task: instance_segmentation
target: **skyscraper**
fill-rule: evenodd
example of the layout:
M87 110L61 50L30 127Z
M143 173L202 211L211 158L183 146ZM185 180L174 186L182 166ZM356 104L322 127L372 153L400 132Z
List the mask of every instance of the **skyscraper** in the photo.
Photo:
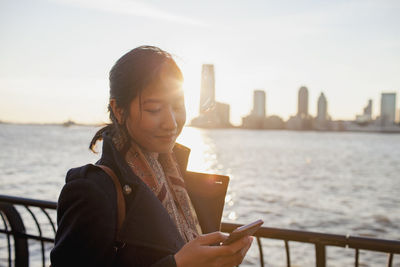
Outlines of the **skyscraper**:
M224 103L216 102L215 97L215 83L214 64L203 64L202 68L201 79L200 103L199 112L199 116L195 118L191 121L191 125L196 127L217 128L224 128L233 126L229 123L230 115L230 106Z
M266 95L264 91L260 90L255 90L253 96L253 108L252 115L264 118L266 115Z
M203 64L202 69L201 83L200 102L200 114L203 114L214 107L215 103L215 84L214 65L212 64Z
M372 121L372 102L371 98L368 102L367 106L363 108L363 114L359 115L356 115L356 122L361 125L365 125Z
M266 96L265 91L261 90L254 90L253 95L253 108L250 114L251 115L246 116L242 118L242 127L245 128L260 129L264 128L264 126L266 119L266 100L265 102Z
M325 96L322 92L318 99L317 114L317 120L321 122L323 122L327 120L327 101Z
M368 105L364 108L364 112L363 114L367 116L368 116L369 120L373 119L372 118L372 102L371 98L368 102Z
M396 93L382 93L381 98L381 116L380 114L381 121L383 125L395 123L396 103Z
M307 87L303 86L299 89L298 96L298 111L297 115L302 118L304 118L308 117L308 91Z

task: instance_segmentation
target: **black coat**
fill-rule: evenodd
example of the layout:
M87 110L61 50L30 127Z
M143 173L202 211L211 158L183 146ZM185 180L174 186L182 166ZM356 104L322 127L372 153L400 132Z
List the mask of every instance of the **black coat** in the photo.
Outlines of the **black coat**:
M55 240L55 245L51 253L51 262L53 267L65 266L176 266L173 255L185 244L175 224L164 207L155 195L140 178L135 175L114 146L109 136L103 133L103 147L102 158L96 163L108 166L115 171L123 188L127 184L133 191L124 191L126 206L126 217L119 234L121 241L127 245L115 252L117 213L116 191L110 177L98 167L91 164L69 170L58 201L57 218L58 228ZM187 162L190 150L183 146L177 144L173 149L184 177L187 190L196 211L203 233L213 232L219 230L226 191L229 179L225 176L196 173L186 171Z

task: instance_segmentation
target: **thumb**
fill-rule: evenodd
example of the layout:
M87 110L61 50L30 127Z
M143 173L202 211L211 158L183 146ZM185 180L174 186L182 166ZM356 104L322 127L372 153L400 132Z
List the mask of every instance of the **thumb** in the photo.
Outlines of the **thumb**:
M224 234L220 232L211 232L213 233L204 234L199 236L198 239L200 245L210 245L214 244L219 243L227 239L227 235Z

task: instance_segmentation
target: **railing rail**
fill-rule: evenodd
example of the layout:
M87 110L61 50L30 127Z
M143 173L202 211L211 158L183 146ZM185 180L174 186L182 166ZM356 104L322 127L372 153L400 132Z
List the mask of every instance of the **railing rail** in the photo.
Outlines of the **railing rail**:
M254 234L257 239L258 243L260 243L259 238L265 238L283 240L285 243L285 247L287 258L287 266L290 266L289 241L293 241L298 242L314 244L316 251L316 267L326 267L326 246L345 247L355 249L355 266L358 266L359 250L365 250L388 253L388 266L392 267L393 254L400 254L400 241L353 236L338 235L315 232L283 229L266 227L262 227ZM221 231L226 232L231 232L241 224L224 223L223 222ZM261 266L265 266L263 262L260 262ZM263 253L261 249L259 253Z
M0 228L0 234L4 234L7 243L8 263L9 266L23 267L29 265L29 246L28 240L35 240L40 242L42 266L45 266L48 261L48 256L45 252L45 243L53 243L56 230L56 227L48 211L54 212L57 206L56 202L47 201L0 195L0 214L4 228ZM337 247L350 248L355 250L355 257L354 266L359 267L359 250L366 250L387 253L388 257L387 266L392 267L393 263L394 254L400 254L400 241L379 239L354 236L339 235L315 232L293 230L265 227L261 227L255 234L259 251L260 266L265 266L263 249L261 238L275 239L283 241L285 246L287 267L291 267L290 250L290 242L294 242L309 243L315 245L316 257L316 267L326 267L326 246L332 246ZM16 206L23 207L32 218L37 229L38 234L31 234L26 232L25 226L21 216ZM32 208L38 208L44 215L51 227L52 236L44 236L43 228ZM222 223L222 231L228 233L240 226L240 224Z

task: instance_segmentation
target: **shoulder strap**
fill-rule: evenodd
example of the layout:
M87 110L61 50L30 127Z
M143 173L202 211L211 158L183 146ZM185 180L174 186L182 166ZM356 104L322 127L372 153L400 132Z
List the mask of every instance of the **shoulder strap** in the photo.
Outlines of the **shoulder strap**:
M117 218L117 239L119 234L123 223L125 219L126 212L125 201L122 190L119 180L116 175L112 169L104 165L100 165L96 164L96 166L100 167L105 173L107 173L113 182L115 186L117 197L117 213L118 211Z

